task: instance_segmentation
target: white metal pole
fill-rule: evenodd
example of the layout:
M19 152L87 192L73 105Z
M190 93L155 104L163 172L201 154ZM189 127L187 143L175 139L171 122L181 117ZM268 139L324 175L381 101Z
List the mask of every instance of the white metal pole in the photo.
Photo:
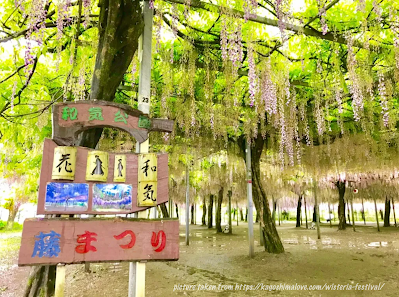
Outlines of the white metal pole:
M186 172L186 213L185 220L186 218L185 238L185 242L188 247L189 244L189 217L190 209L189 190L189 166L188 161L187 159Z
M246 144L246 156L247 178L247 188L248 210L248 219L247 217L248 224L248 228L249 250L249 255L251 258L254 257L254 242L253 221L253 211L252 190L252 183L251 162L251 150L250 145L247 141Z
M139 49L140 65L140 71L138 97L139 99L138 109L145 114L149 114L150 109L151 91L151 82L152 40L153 14L153 9L150 9L148 1L144 1L143 9L144 19L144 31L141 40L141 49ZM129 286L128 297L145 297L145 271L146 267L145 262L131 262L129 265ZM142 143L137 143L136 148L137 153L149 153L149 141L148 139Z

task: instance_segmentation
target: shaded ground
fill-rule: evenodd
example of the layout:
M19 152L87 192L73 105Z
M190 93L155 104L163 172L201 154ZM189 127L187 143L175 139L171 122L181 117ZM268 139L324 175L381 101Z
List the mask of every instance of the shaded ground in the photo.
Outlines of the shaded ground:
M398 296L399 283L397 277L399 266L399 228L382 228L382 232L377 233L376 228L362 226L354 233L350 227L345 231L337 231L335 225L332 229L327 225L322 228L322 240L318 241L315 230L298 229L292 224L285 224L278 229L284 243L286 253L279 255L271 255L263 252L257 240L255 244L256 257L252 260L248 256L247 225L241 222L239 227L233 226L234 235L216 234L214 229L209 230L200 226L190 226L191 238L189 247L184 246L184 226L181 226L180 260L176 262L159 262L147 263L146 274L146 296L264 296L266 291L221 290L213 291L198 290L198 285L236 285L256 285L261 282L265 285L276 285L280 284L297 285L348 285L384 284L382 291L326 291L300 291L274 290L266 294L285 296ZM128 263L91 264L92 274L84 273L84 265L72 265L67 267L67 275L66 296L111 296L115 297L127 296L128 284ZM30 268L15 268L17 253L8 253L8 264L1 259L2 269L6 265L13 268L1 271L7 275L0 278L0 288L7 288L0 292L0 296L20 296L23 289L20 283L24 284ZM195 290L174 290L174 285L196 285ZM259 228L255 225L255 239L259 238ZM0 248L3 248L5 239L0 237ZM17 237L14 241L19 242Z

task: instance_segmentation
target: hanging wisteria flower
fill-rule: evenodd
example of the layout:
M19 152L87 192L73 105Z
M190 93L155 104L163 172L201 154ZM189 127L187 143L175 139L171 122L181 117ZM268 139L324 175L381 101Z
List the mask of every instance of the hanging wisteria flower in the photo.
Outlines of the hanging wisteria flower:
M257 0L244 0L243 6L244 12L244 18L246 23L251 17L252 17L256 15L256 11L258 6L258 4Z
M254 53L253 44L249 44L248 47L248 61L249 69L248 76L249 86L250 102L250 106L253 107L255 103L255 98L258 90L258 86L256 69Z
M319 15L322 28L322 33L323 35L327 34L328 30L328 26L326 22L326 10L324 0L317 0L319 9Z
M228 33L227 29L226 18L222 18L221 30L220 34L221 52L222 57L223 61L226 61L228 57Z
M366 6L365 0L358 0L357 11L359 11L363 13L365 12Z
M271 74L271 65L270 58L268 58L266 62L265 68L263 72L262 73L262 91L261 100L262 100L265 107L266 112L270 115L278 113L277 112L277 99L276 88L274 82L272 81Z
M174 2L172 5L171 18L171 27L174 38L177 38L177 33L178 15L178 11L177 6ZM170 58L170 63L172 63L173 65L174 59L174 40L172 40Z
M161 48L161 41L162 23L162 15L160 9L156 10L157 19L156 26L155 36L156 38L156 43L155 50L156 48L156 53L160 53L159 52Z
M83 0L84 16L84 22L83 24L84 28L87 28L90 21L91 2L91 1L92 0Z
M373 10L377 16L376 19L378 23L379 21L379 24L382 20L382 9L379 4L376 0L374 0L373 3Z
M286 24L285 22L288 14L286 11L289 7L290 6L287 0L275 0L275 8L277 16L278 22L278 26L281 34L282 42L283 44L287 40L286 33L285 35Z
M154 9L154 1L156 0L150 0L149 3L149 7L150 9Z
M355 121L360 121L360 113L364 107L362 89L361 91L360 83L359 79L356 73L356 66L357 64L355 55L353 51L353 38L349 35L347 38L348 56L347 61L348 67L349 77L352 83L350 87L350 91L352 95L352 107Z
M185 19L188 20L189 18L189 12L191 4L191 0L185 0L184 3L185 4L184 15Z
M383 122L385 127L388 127L389 121L389 110L387 96L385 82L384 75L381 70L380 72L379 70L378 75L379 81L378 88L380 100L380 103L382 110L381 112L383 116Z

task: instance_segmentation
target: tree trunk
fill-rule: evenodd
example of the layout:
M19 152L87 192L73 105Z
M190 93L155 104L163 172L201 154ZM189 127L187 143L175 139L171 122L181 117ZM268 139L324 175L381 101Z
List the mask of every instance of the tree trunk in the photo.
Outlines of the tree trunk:
M11 202L11 204L9 208L8 207L9 213L6 228L6 230L12 230L13 228L14 223L16 215L17 215L20 205L20 203L15 203L13 199Z
M221 225L221 210L223 199L223 195L224 189L225 188L221 187L218 193L217 207L216 218L216 229L217 233L219 233L223 232Z
M160 204L160 208L162 215L163 218L168 218L170 217L167 209L166 204L167 202Z
M191 207L191 225L194 225L194 215L195 209L194 208L194 204L192 204Z
M313 214L312 218L312 222L316 222L317 221L316 214L316 205L314 205Z
M273 207L272 212L272 217L273 221L276 221L276 213L277 203L274 198L273 196L272 199L272 203Z
M207 213L206 200L204 195L203 200L203 205L202 212L203 210L202 217L202 226L206 226L206 211Z
M301 225L301 211L302 201L302 197L303 196L299 195L297 204L297 208L296 223L296 227L300 227Z
M364 200L362 197L362 217L364 221L364 225L366 225L365 212L364 204Z
M259 214L260 213L256 212L255 221L255 223L258 223L259 221Z
M308 229L308 218L307 214L308 215L307 211L306 196L302 197L304 198L305 214L305 221L306 229Z
M391 205L390 201L386 195L385 204L385 208L384 223L384 227L390 227L390 213Z
M345 230L346 228L345 208L345 202L344 197L346 188L345 183L345 181L337 181L336 184L337 189L338 187L339 195L339 203L338 208L339 224L338 229L341 230Z
M214 195L210 195L209 199L208 210L208 228L212 228L213 226L213 205Z
M378 216L378 212L377 207L376 200L374 197L373 201L374 199L375 213L377 225L377 229L379 233L380 232L379 221Z
M349 203L346 203L347 207L347 215L349 224L351 224L350 213L349 207Z
M231 214L232 216L231 211L231 202L232 192L233 191L229 190L227 196L228 194L228 218L229 230L229 234L232 234L232 219Z
M266 251L270 253L281 253L285 251L281 241L271 214L267 197L261 183L260 164L260 158L264 147L265 139L259 134L253 141L251 152L251 164L253 201L257 212L259 214L260 222L262 229L264 245ZM243 137L240 145L242 156L246 161L245 154L246 150L245 148L247 140Z
M245 222L249 221L248 220L248 208L246 208L245 218Z
M138 48L138 40L144 29L144 22L141 5L141 1L136 0L132 1L114 0L114 1L104 0L99 2L101 7L99 19L98 31L99 39L96 60L92 78L90 100L98 99L97 100L113 101L116 90L120 84L131 62L134 55ZM82 146L94 148L101 136L102 132L102 128L87 130L81 133L79 146Z
M175 204L176 215L179 220L179 209L177 204Z
M240 220L243 221L244 221L244 217L242 208L239 209L240 215Z
M330 206L330 202L328 202L328 207L329 219L330 229L332 227L331 214Z
M395 209L394 198L392 196L392 210L394 218L394 222L396 228L397 226L396 218Z

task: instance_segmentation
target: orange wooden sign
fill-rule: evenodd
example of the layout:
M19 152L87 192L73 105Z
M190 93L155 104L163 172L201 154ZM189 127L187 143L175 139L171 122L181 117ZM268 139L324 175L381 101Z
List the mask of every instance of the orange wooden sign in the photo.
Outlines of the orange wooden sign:
M118 218L114 219L89 219L60 218L58 219L28 219L24 222L18 266L31 265L41 265L61 263L69 264L86 262L141 261L163 260L168 261L179 260L179 221L173 219L151 220Z

